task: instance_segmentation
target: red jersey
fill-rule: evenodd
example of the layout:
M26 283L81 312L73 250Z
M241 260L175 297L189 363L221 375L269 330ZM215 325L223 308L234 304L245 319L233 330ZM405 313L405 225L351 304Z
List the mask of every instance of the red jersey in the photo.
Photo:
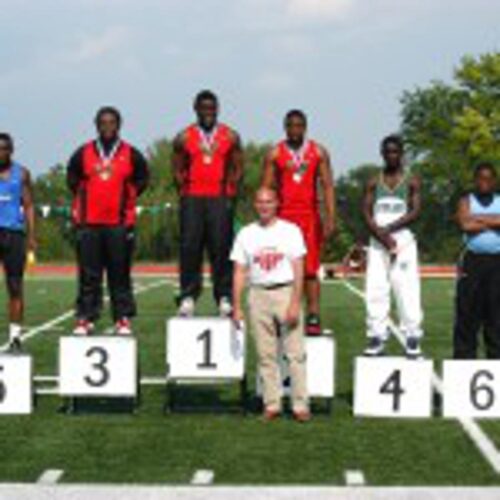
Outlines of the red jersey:
M285 140L278 144L278 152L275 161L276 175L278 192L280 203L279 213L306 213L317 212L318 208L318 192L317 187L321 155L319 147L313 140L307 140L304 144L300 151L291 150Z
M135 221L135 201L136 195L135 188L132 184L133 167L131 146L121 140L116 151L108 158L103 158L99 152L95 141L91 141L83 147L82 166L82 177L75 196L72 209L73 218L76 224L103 225L117 225L122 224L133 225Z
M234 143L234 138L229 127L223 124L218 124L211 134L205 134L198 125L192 125L186 129L184 146L189 158L189 164L187 174L182 187L182 195L212 197L224 195L231 196L236 195L236 186L228 182L230 163L230 156Z

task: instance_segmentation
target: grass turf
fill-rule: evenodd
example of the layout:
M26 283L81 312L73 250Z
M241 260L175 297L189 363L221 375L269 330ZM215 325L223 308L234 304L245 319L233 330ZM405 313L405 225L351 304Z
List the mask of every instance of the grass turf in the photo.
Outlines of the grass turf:
M319 415L308 425L299 425L286 418L266 425L253 414L244 417L237 414L183 414L163 415L164 391L162 387L148 387L144 391L141 405L135 415L69 415L60 413L61 400L54 396L40 396L35 414L25 417L1 417L0 422L0 481L34 481L47 468L60 468L64 470L63 482L150 483L188 483L196 469L212 469L215 473L215 482L229 484L342 484L344 471L348 469L362 469L368 483L374 485L483 485L500 484L500 477L495 474L457 423L437 417L427 420L360 419L352 416L352 378L354 357L361 352L364 344L364 303L338 282L323 285L322 314L324 327L333 327L338 342L337 389L333 416ZM140 361L142 374L159 376L164 373L165 345L165 318L174 313L174 286L166 284L137 295L140 315L134 324L140 341ZM426 336L423 346L426 354L436 360L448 357L451 351L451 331L453 284L452 280L427 280L423 285ZM75 292L73 280L52 280L47 278L26 281L27 326L37 326L71 309ZM70 319L54 329L36 336L27 342L26 347L34 356L36 374L56 374L58 336L69 333L72 323ZM500 421L480 424L500 447ZM248 370L251 390L254 382L254 353L249 349ZM207 313L213 311L209 293L205 293L199 309ZM223 388L222 399L237 398L236 389ZM400 353L400 348L394 339L390 350ZM139 284L150 284L155 279L142 279ZM109 327L109 320L103 319L100 328ZM7 331L4 319L0 331Z

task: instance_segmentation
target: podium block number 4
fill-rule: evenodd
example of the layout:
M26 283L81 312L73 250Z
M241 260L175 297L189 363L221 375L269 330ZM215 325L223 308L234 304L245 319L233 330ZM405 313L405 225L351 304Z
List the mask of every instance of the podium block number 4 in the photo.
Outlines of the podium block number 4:
M432 362L427 360L412 361L397 357L377 358L358 357L356 360L355 383L354 414L362 416L385 417L419 417L423 418L431 416L432 384Z

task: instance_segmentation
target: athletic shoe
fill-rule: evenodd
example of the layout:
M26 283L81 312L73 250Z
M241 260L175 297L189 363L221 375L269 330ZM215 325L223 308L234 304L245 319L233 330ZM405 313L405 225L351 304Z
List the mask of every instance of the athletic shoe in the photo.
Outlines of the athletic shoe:
M410 359L417 359L422 357L422 353L419 340L417 337L413 337L411 336L406 339L406 344L405 349L407 358Z
M309 314L307 318L306 325L306 335L309 336L317 336L321 335L322 331L321 328L320 319L318 315L316 314Z
M94 328L94 327L93 323L85 319L78 319L76 323L75 327L73 331L73 334L77 336L87 336L91 334Z
M9 342L8 347L8 351L12 354L18 354L22 352L22 343L20 338L18 337L13 337Z
M116 322L115 325L115 331L116 335L123 336L128 336L132 335L132 328L130 320L128 318L124 317Z
M280 414L280 410L269 409L265 409L263 413L262 418L265 422L270 422L275 420L279 418Z
M218 309L219 307L219 313L220 317L225 318L227 318L231 316L233 310L232 305L228 297L222 297L219 302Z
M310 421L312 417L311 412L308 410L302 410L300 411L295 411L293 412L293 416L294 420L300 423L305 423Z
M195 303L192 297L185 297L180 303L178 310L178 315L182 317L192 317L194 316L195 308Z
M383 339L379 337L369 337L368 344L364 351L364 356L379 356L383 354L385 346Z

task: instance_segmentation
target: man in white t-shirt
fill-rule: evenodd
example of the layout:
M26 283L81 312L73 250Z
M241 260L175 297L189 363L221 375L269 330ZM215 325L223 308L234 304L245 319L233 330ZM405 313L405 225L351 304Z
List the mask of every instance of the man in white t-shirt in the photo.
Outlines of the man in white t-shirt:
M234 320L238 322L243 321L242 296L248 278L250 287L249 298L249 312L252 329L256 344L259 371L263 384L264 420L273 420L281 414L282 386L279 370L279 338L281 334L283 348L289 367L292 386L292 409L294 417L297 421L304 422L310 420L310 414L306 383L306 372L302 304L305 246L301 230L294 224L277 218L278 199L275 191L268 188L260 188L255 195L254 204L259 220L244 227L238 234L231 253L231 259L234 263L233 282Z

